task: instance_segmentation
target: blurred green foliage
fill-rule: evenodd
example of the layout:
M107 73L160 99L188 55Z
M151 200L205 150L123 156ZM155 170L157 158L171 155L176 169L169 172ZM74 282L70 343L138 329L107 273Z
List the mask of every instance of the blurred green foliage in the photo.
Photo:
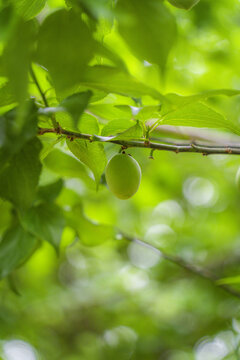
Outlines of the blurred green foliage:
M7 360L113 360L203 360L240 359L240 331L239 298L218 286L226 284L236 291L240 291L240 192L234 178L239 166L239 157L230 154L205 156L193 153L178 154L166 151L150 151L147 147L149 141L167 144L199 142L239 147L239 91L240 2L236 0L148 0L40 0L0 1L0 321L0 359ZM104 172L107 160L120 151L121 141L133 141L147 144L145 149L136 147L125 149L141 164L142 180L139 190L130 200L122 201L114 197L107 188ZM64 134L62 129L89 135L88 141ZM210 270L210 281L196 274L199 268L201 275ZM140 239L156 248L145 246L135 239ZM46 133L38 128L52 128L53 132ZM175 261L169 261L165 255L171 255Z

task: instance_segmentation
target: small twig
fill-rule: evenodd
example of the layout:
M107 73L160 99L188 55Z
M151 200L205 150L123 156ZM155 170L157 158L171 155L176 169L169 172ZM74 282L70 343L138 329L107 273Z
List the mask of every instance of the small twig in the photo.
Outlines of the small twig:
M36 76L33 70L32 66L30 66L30 73L33 80L41 96L45 107L49 107L49 105L46 97L44 92L43 92ZM51 119L54 129L59 129L59 125L56 120L54 114L53 116L52 114Z
M49 105L45 95L41 88L36 76L33 70L32 66L30 66L30 73L33 80L42 98L43 102L45 106L45 107L49 107Z
M227 285L217 283L218 277L213 274L206 269L203 269L199 267L192 264L190 264L180 257L168 254L161 250L143 241L136 238L130 236L120 231L120 234L128 241L137 243L141 245L149 248L166 260L184 269L189 272L211 282L214 286L223 290L227 293L239 299L240 299L240 292L229 286Z

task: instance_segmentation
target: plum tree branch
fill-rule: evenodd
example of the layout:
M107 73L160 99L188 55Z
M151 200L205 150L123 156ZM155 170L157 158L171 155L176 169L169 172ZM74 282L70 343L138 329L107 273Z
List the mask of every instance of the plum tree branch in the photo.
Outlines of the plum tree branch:
M38 135L42 135L48 133L54 133L64 135L72 140L77 139L81 139L92 142L96 141L104 143L111 143L116 144L122 146L126 148L148 148L154 150L162 150L171 151L177 153L181 152L200 153L204 155L217 154L231 154L240 155L240 145L222 145L202 144L195 141L191 141L188 143L172 143L157 142L156 140L152 141L151 140L147 141L144 139L137 140L131 139L117 139L117 136L107 136L109 137L94 135L86 134L78 132L70 131L62 128L57 124L57 128L39 128Z
M128 241L136 243L151 249L153 251L158 254L163 258L168 261L182 268L187 271L204 279L208 281L214 285L216 287L221 289L227 293L239 299L240 299L240 292L229 286L224 284L218 283L219 278L206 269L203 269L195 265L189 263L180 257L168 254L161 250L145 242L134 237L128 235L120 231L120 235L122 235L122 237Z

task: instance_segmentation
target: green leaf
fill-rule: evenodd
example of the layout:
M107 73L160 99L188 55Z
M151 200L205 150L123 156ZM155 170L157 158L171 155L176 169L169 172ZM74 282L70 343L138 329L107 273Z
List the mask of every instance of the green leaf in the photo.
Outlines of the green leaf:
M37 108L33 101L28 101L23 108L20 109L16 107L6 113L0 117L0 161L1 165L11 156L20 150L23 145L37 134ZM17 116L20 115L25 120L20 130L16 126Z
M239 284L240 282L240 275L236 275L238 276L226 277L218 280L215 282L219 285L232 284Z
M5 47L3 55L3 62L6 75L9 80L9 84L13 93L15 101L21 103L25 100L27 95L28 77L28 72L34 45L35 35L36 33L35 24L33 21L25 22L21 19L18 19Z
M16 8L16 9L19 14L19 15L23 16L25 20L28 20L36 16L43 8L45 6L46 0L16 0L18 1L13 0L13 3Z
M89 100L91 96L91 91L86 91L88 92L83 92L74 94L70 96L65 99L60 103L59 107L65 109L72 117L74 124L75 128L77 127L79 119L83 112L86 108L88 104Z
M23 264L26 261L36 248L38 242L37 241L36 237L29 233L24 230L20 225L16 225L16 226L6 231L0 243L0 278L6 277L9 274L16 268Z
M64 216L60 208L56 205L52 203L43 203L36 207L31 208L22 214L20 214L20 220L23 227L26 231L30 233L42 241L46 241L53 245L56 250L58 250L60 244L62 232L65 224Z
M202 92L198 94L196 94L189 96L182 96L178 94L170 93L165 95L165 99L169 102L166 105L173 108L177 108L181 106L184 106L188 104L196 102L205 100L211 97L223 95L224 96L228 96L230 97L240 95L240 90L228 89L217 89L213 90L210 90ZM171 103L172 105L169 104Z
M107 93L114 93L126 96L137 97L148 95L154 98L164 100L164 96L162 95L156 90L140 82L133 77L127 73L120 70L114 67L106 66L102 66L98 65L93 67L87 67L85 71L82 74L80 84L85 87L91 89L95 89L103 91Z
M95 180L97 189L100 181L101 176L104 171L107 161L103 145L99 143L95 142L92 143L82 140L75 139L77 140L71 141L67 140L67 144L71 152L82 162L87 166L88 166L93 173Z
M6 83L2 85L1 84L0 91L0 106L5 106L15 102L11 87L9 84L10 83Z
M96 55L97 55L101 58L101 62L100 62L102 65L105 58L107 60L107 64L109 64L109 60L112 66L113 65L120 69L125 70L126 70L126 67L123 61L119 56L119 55L113 52L101 43L100 42L96 42L95 45L95 49Z
M57 137L59 138L47 136L41 136L40 138L42 145L42 149L40 155L40 160L43 161L49 153L53 150L54 146L62 140L62 137Z
M41 150L41 142L36 138L26 143L22 148L20 152L14 155L4 169L0 174L0 196L4 199L8 200L18 207L21 208L25 208L30 207L34 199L39 178L41 170L41 164L39 160L39 154Z
M89 111L95 115L103 119L112 120L120 119L125 120L130 120L132 117L132 113L131 108L127 105L122 105L102 104L98 104L96 105L94 104L89 106Z
M99 124L97 118L92 115L87 113L83 113L79 119L77 128L81 133L90 134L98 134L99 132ZM68 113L64 112L57 112L55 116L56 116L56 119L62 127L67 129L70 130L76 131L76 129L73 125L72 123L72 119Z
M137 119L144 122L144 121L152 119L159 119L161 115L161 105L158 105L154 106L146 106L141 109L138 113L137 115Z
M132 127L133 122L128 120L115 120L111 121L104 126L102 130L101 135L104 136L117 135L115 134L121 133Z
M112 14L110 5L112 0L66 0L66 3L70 6L78 5L79 6L90 16L95 19L99 17L112 18Z
M37 62L46 67L49 71L52 77L54 83L58 90L63 90L76 84L84 70L85 67L93 55L95 44L92 38L90 31L87 26L77 14L71 10L69 11L63 9L50 14L44 21L40 28L38 39L38 47L36 57Z
M16 128L16 123L17 111L19 114L19 109L15 108L0 117L0 171L11 156L17 153L25 143L31 139L36 135L37 131L37 109L35 105L32 101L29 101L27 107L23 110L22 108L22 115L24 118L24 123L19 133Z
M236 134L240 135L240 128L231 122L224 118L224 116L212 109L205 105L201 103L192 103L178 109L170 112L162 117L161 125L187 126L193 127L208 128L217 128L226 129Z
M12 5L6 3L2 6L4 7L0 9L0 39L3 40L7 40L8 37L14 25L15 21L14 10Z
M135 55L142 60L146 60L151 63L158 64L163 69L165 65L168 55L174 43L176 36L176 25L174 16L169 11L159 0L130 0L119 0L117 3L118 27L121 35Z
M137 123L133 126L128 129L120 134L114 137L114 140L129 140L143 138L143 129L138 120Z
M200 0L168 0L170 4L171 3L174 6L178 8L182 8L183 9L188 10L195 6Z
M74 126L73 121L71 116L68 112L62 111L58 111L62 109L58 108L53 108L56 109L55 116L56 120L60 125L61 127L69 130L76 131L76 127Z
M93 134L98 135L99 133L99 124L97 119L93 116L89 114L85 113L80 117L79 128L80 132L87 134Z
M94 223L83 214L82 206L76 204L69 212L65 212L65 216L69 225L75 230L76 230L80 239L81 243L87 246L95 246L100 245L107 241L112 239L114 235L114 230L112 226L103 224Z
M60 175L60 176L67 177L79 178L85 182L89 187L93 187L94 183L92 179L89 175L86 167L81 163L73 157L59 150L55 149L44 159L44 164L52 171Z
M97 27L96 36L99 42L104 41L104 38L108 35L110 34L113 29L113 20L109 20L103 17L99 19L97 25Z
M21 294L16 284L16 281L15 277L13 273L12 273L10 274L9 274L7 278L7 282L11 291L16 295L19 296L21 296Z
M12 218L12 205L8 202L4 200L0 199L0 215L1 213L0 220L0 234L2 235L3 232L10 226Z
M51 202L55 200L60 193L63 187L63 183L62 179L58 179L56 182L48 184L48 185L41 186L38 188L37 197L39 199L42 201Z

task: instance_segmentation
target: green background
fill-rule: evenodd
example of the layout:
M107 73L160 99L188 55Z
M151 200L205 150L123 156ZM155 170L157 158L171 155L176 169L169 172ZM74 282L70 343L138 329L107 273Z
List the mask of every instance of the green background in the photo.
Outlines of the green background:
M200 153L179 153L138 148L126 149L139 163L142 170L142 180L138 192L130 200L122 201L114 197L107 188L104 173L107 161L120 150L120 145L98 141L97 136L114 137L120 141L147 141L148 126L161 125L149 134L151 142L191 144L193 140L204 144L239 145L239 95L240 2L236 0L170 0L118 0L52 0L44 1L0 1L0 298L0 357L4 360L81 360L125 359L150 360L203 360L240 359L240 298L218 286L226 284L240 291L240 195L236 175L240 162L237 155L226 154L204 156ZM62 134L48 133L38 136L38 128L53 128L56 120L63 129L96 136L93 141L75 140ZM36 79L47 100L46 104L36 85ZM135 239L154 246L149 248Z

